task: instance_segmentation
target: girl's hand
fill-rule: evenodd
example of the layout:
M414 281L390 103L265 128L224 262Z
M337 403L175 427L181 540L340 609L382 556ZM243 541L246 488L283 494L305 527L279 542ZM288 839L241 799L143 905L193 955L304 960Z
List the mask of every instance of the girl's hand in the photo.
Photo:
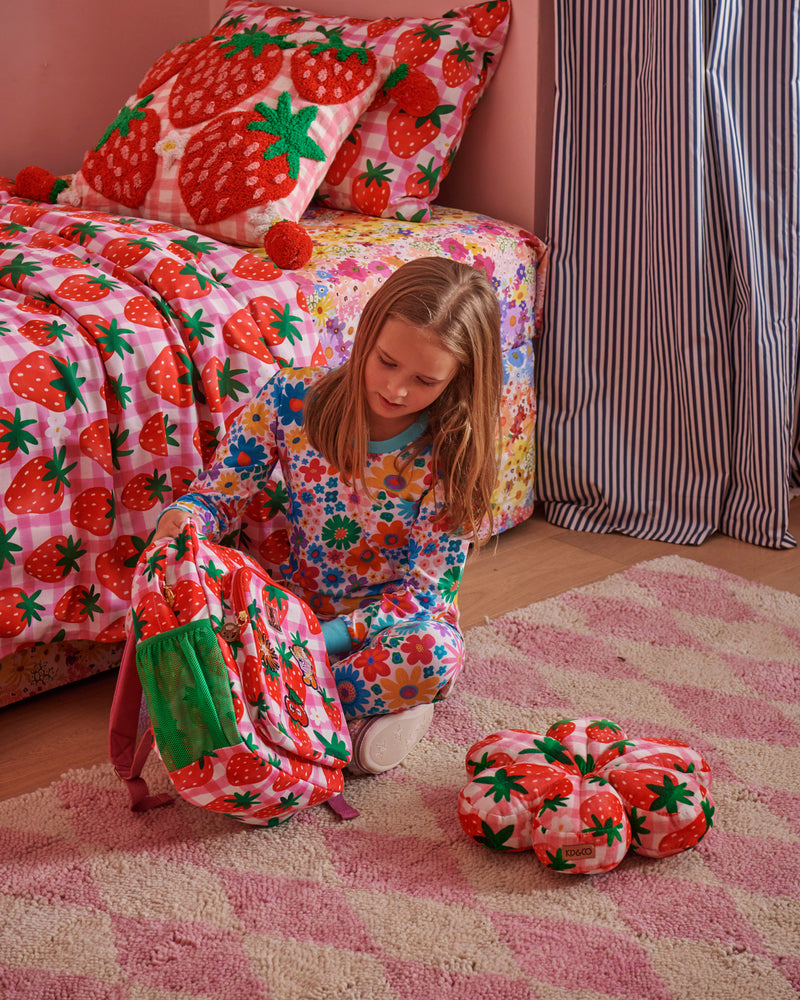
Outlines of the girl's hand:
M153 540L153 542L165 537L175 538L179 535L185 523L190 519L190 515L185 511L174 509L164 513L158 521Z

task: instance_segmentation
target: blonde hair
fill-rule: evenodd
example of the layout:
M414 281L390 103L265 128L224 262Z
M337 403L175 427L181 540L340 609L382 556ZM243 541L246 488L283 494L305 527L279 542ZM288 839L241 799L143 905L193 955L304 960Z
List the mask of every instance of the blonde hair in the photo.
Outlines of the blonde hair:
M368 301L359 320L349 361L321 377L306 397L304 423L310 441L355 489L360 483L368 497L370 493L363 480L369 439L369 413L364 391L364 366L388 318L396 318L434 333L459 364L455 376L428 410L428 428L407 460L412 461L427 444L431 443L435 490L441 491L443 510L453 531L470 536L477 546L482 541L481 525L486 519L490 535L493 529L491 497L497 482L500 445L500 400L502 389L502 366L500 342L500 312L497 298L486 275L471 266L440 257L426 257L410 261L396 270Z

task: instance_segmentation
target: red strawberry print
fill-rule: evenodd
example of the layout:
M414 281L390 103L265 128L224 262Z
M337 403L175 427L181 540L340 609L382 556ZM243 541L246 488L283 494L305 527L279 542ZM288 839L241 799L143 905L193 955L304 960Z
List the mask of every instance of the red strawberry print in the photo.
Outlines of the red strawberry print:
M144 258L150 251L158 248L158 244L144 237L133 238L129 237L122 237L111 240L107 243L102 252L102 257L124 268L130 268Z
M181 791L204 786L213 778L216 754L208 754L189 764L171 773L171 779L177 790Z
M200 612L204 612L207 606L205 595L201 585L195 580L189 579L180 579L172 589L173 600L172 609L180 624L187 623L194 620Z
M441 37L449 33L450 29L446 24L440 22L423 24L416 28L410 29L400 35L395 50L394 57L397 63L407 63L411 66L417 66L431 59L439 49Z
M130 510L146 511L151 509L158 504L162 504L171 499L171 489L167 482L167 475L154 469L152 473L139 473L135 475L126 483L120 498L123 506Z
M47 319L32 319L23 324L18 330L19 334L37 346L44 347L48 346L56 341L63 342L65 337L70 335L67 326L58 319L51 318Z
M88 185L109 199L131 208L137 208L142 205L155 179L158 158L154 148L160 137L161 122L157 113L146 108L153 95L149 94L131 107L124 106L94 148L85 158L81 171Z
M93 586L88 589L82 585L76 585L65 592L59 599L55 606L53 614L56 619L63 622L79 624L87 620L94 620L95 615L102 614L103 608L100 603L99 594Z
M164 298L170 300L179 298L190 299L202 298L208 295L216 284L215 280L201 271L192 263L177 261L170 257L164 256L150 274L149 284Z
M146 594L137 605L133 617L135 634L138 640L143 640L175 628L176 618L164 597L160 594L153 592Z
M189 356L175 347L167 346L159 354L155 360L148 368L146 374L146 385L161 398L180 407L187 407L193 404L195 396L193 381L194 366Z
M481 37L489 37L498 25L502 23L508 16L510 6L508 0L486 0L488 2L480 3L470 8L470 25L475 34Z
M207 406L212 413L222 413L226 408L226 400L231 399L235 402L242 396L249 393L249 381L243 381L248 375L247 369L241 368L233 368L231 358L226 358L224 362L215 357L208 361L202 371L202 381L206 397Z
M226 779L235 786L258 784L266 778L272 769L271 765L256 753L244 751L231 757L226 766Z
M139 446L153 455L164 456L169 455L169 450L178 446L178 441L175 435L178 429L177 424L170 421L166 414L159 410L146 420L139 433Z
M25 454L29 453L30 447L37 444L37 438L30 430L36 427L37 422L35 418L24 419L19 408L12 412L0 405L0 464L10 461L20 449Z
M223 339L228 345L244 352L265 363L273 363L273 355L266 345L262 331L247 309L240 309L235 313L223 324L222 333Z
M129 600L133 574L138 560L146 545L142 539L135 536L125 534L118 537L111 548L99 553L95 563L96 574L102 584L123 600Z
M271 533L263 540L259 546L259 553L271 566L278 566L288 558L290 546L287 532L283 529ZM248 516L251 512L251 504L248 508Z
M164 320L162 315L149 299L143 295L138 295L127 300L124 309L124 316L131 323L153 328L164 328Z
M85 489L73 500L70 510L70 522L77 527L88 531L92 534L101 537L110 533L115 523L115 505L113 493L105 487L98 486Z
M367 34L369 38L377 38L403 23L403 18L398 18L384 17L371 22L368 27Z
M219 116L189 141L182 159L179 184L184 203L195 222L204 225L219 221L250 208L285 197L295 188L303 160L325 161L325 151L307 134L317 114L317 108L311 105L292 111L290 93L285 91L280 95L274 108L260 101L252 111L238 111Z
M73 269L87 266L85 258L79 257L72 253L63 253L52 259L53 266L62 269Z
M390 112L387 123L389 147L398 156L405 159L414 157L425 146L437 137L441 129L441 117L456 109L454 105L440 105L427 115L419 116L410 115L397 106Z
M435 158L431 157L427 164L419 163L417 171L410 174L406 181L406 194L410 197L429 199L436 191L442 167L435 167Z
M657 848L659 856L664 857L679 853L695 846L701 841L713 824L714 807L706 798L702 802L702 811L698 813L690 824L667 834L660 841Z
M443 78L449 87L457 87L470 77L475 55L474 50L465 42L458 42L455 47L447 52L443 58L442 67Z
M596 742L605 743L612 743L625 738L625 734L620 726L606 719L599 719L591 722L586 729L586 733L587 737Z
M172 501L186 493L188 488L192 483L196 476L196 471L181 465L172 465L170 468L170 475L172 491Z
M216 427L208 420L200 420L197 427L193 433L193 443L196 450L199 454L204 465L208 463L213 455L218 444L218 432Z
M41 593L41 589L29 594L16 587L0 589L0 637L7 638L15 637L21 633L35 621L41 621L40 613L45 607L37 601Z
M580 807L580 815L583 826L582 832L605 842L610 846L616 841L622 842L625 835L625 815L621 801L617 795L610 790L598 792L583 800Z
M244 253L233 267L232 274L250 281L272 281L282 273L275 264L250 253Z
M0 285L20 291L28 277L34 276L43 269L40 265L26 259L23 253L18 253L10 263L0 265Z
M66 446L54 450L51 458L40 455L31 459L19 470L6 490L5 497L6 506L15 514L37 514L48 513L58 509L62 504L70 484L69 474L78 463L66 464Z
M83 302L94 302L104 298L113 290L119 288L118 283L102 274L75 274L66 278L57 288L55 294L70 301Z
M113 476L115 469L108 419L102 418L88 425L79 435L79 445L81 452L101 466L108 475Z
M297 94L311 104L332 105L345 103L367 89L375 78L376 62L375 55L364 46L354 47L345 45L340 30L319 27L319 31L324 37L323 41L304 44L292 54L290 66L291 75Z
M354 204L363 214L380 217L387 207L391 192L391 186L390 182L393 170L384 163L374 165L371 160L367 159L366 164L367 169L353 180L351 194Z
M296 42L259 30L255 25L227 36L217 36L208 44L197 51L194 58L180 71L170 93L168 108L170 121L176 128L186 128L217 116L264 88L279 73L284 57L283 50L296 47Z
M360 133L360 125L357 124L340 147L332 161L324 178L326 182L335 185L342 182L360 155L362 144Z
M71 536L55 535L38 546L26 559L23 565L26 572L31 576L43 582L52 583L60 581L70 573L80 569L80 559L87 553L80 539L75 539Z

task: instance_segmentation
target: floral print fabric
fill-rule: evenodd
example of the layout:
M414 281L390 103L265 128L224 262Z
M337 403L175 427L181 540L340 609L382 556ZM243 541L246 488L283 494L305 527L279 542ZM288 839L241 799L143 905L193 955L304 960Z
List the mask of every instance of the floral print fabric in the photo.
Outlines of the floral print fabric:
M434 497L429 446L407 465L408 449L425 425L415 425L414 433L376 444L368 456L364 483L375 499L341 481L338 471L309 443L303 424L303 403L307 390L326 370L304 369L276 374L256 395L233 424L208 469L198 477L177 505L192 514L210 538L219 538L238 530L242 512L269 484L273 471L279 464L285 489L289 544L277 569L287 586L323 619L341 618L356 652L339 662L337 678L346 714L372 714L435 699L459 671L462 651L455 602L469 542L443 530L440 508Z

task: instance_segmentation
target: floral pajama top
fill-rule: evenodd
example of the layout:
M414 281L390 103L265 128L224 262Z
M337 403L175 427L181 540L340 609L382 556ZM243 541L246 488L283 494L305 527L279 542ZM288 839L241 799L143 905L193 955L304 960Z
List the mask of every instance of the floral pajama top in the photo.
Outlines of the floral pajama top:
M226 440L218 447L211 464L174 505L190 513L209 537L217 540L236 528L246 505L265 487L279 462L288 495L287 514L290 525L290 552L280 568L285 584L314 610L322 620L329 652L342 652L367 645L376 635L400 620L432 618L457 624L455 601L469 545L468 540L443 531L433 495L430 446L400 475L398 461L426 427L423 419L393 439L371 443L364 476L375 500L371 501L343 483L336 469L310 445L303 424L303 401L308 388L328 370L307 368L280 371L266 383L231 425Z

